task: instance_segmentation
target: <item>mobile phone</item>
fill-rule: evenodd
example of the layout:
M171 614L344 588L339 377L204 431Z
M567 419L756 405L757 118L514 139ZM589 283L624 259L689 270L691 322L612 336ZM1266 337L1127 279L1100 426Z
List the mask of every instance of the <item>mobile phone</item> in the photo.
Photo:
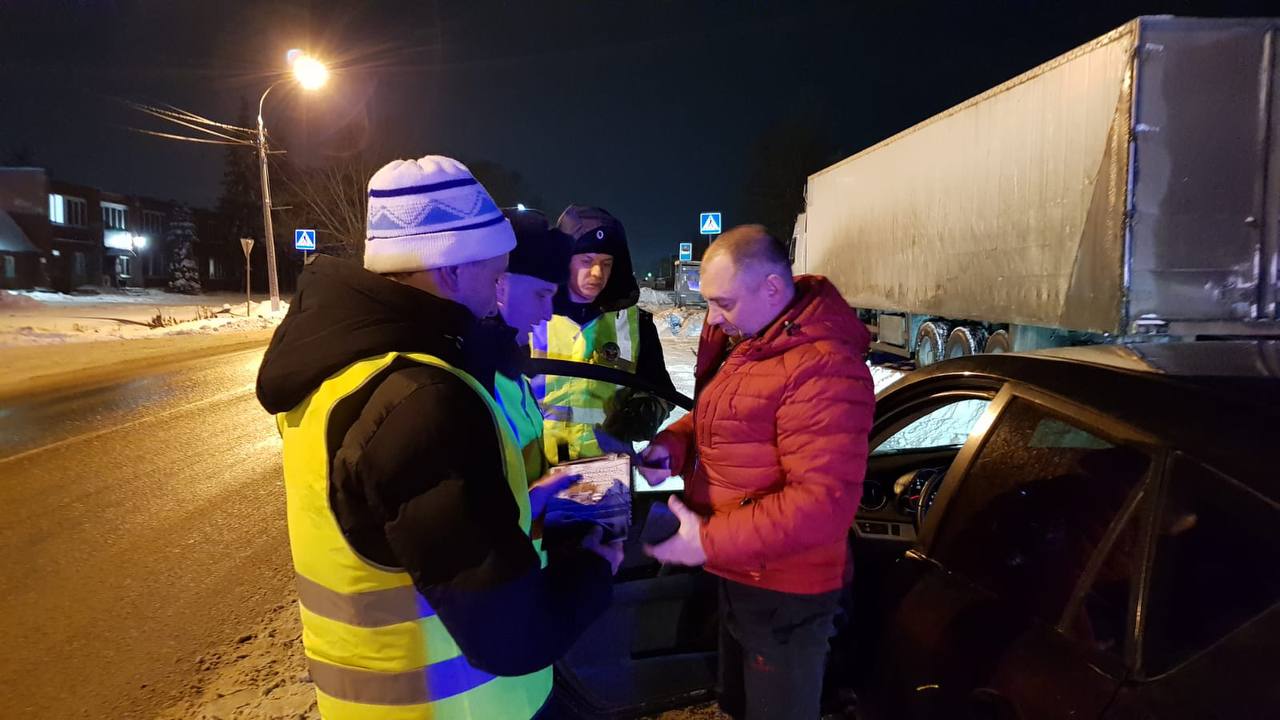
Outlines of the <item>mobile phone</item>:
M655 545L668 539L678 532L680 525L679 519L668 507L665 502L656 502L650 506L641 534L641 539L644 544Z

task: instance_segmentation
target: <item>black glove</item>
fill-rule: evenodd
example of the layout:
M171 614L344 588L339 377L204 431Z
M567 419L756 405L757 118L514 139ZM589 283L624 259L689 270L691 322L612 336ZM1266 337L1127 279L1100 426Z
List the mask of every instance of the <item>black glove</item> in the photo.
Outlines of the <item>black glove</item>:
M651 440L670 413L672 406L666 401L646 391L626 387L622 387L610 398L605 407L606 417L601 427L604 431L621 440L634 442Z

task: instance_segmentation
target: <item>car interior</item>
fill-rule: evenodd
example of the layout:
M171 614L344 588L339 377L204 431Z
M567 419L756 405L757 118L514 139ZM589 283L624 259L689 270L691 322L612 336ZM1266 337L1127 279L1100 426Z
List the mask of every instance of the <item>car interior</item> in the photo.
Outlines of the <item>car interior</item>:
M938 691L921 696L917 680L966 689L977 639L960 636L945 653L937 644L938 617L929 627L913 625L911 613L935 606L941 591L980 622L986 647L1004 647L1026 623L991 614L1000 604L976 605L936 583L904 600L921 564L903 561L926 527L930 558L1034 614L1066 620L1065 638L1121 682L1126 669L1117 659L1129 631L1138 513L1120 516L1120 508L1133 508L1149 473L1149 453L1096 436L1092 427L1012 396L994 424L989 408L1000 387L996 384L902 395L880 405L869 440L870 451L857 518L848 535L855 577L838 619L824 686L824 713L839 717L947 717L963 698ZM632 524L612 606L557 666L557 697L583 718L637 718L714 699L717 669L717 579L700 569L662 566L643 552L643 539L663 516L649 513L684 488L677 477L654 489L637 480L631 492ZM1237 534L1213 520L1216 505L1245 506L1206 488L1233 487L1226 480L1179 471L1175 463L1174 481L1182 490L1169 496L1170 511L1151 581L1162 593L1149 607L1142 673L1165 673L1275 602L1275 574L1244 573L1246 584L1225 568L1246 566L1265 544L1237 542L1229 565L1208 549ZM1123 517L1076 605L1064 607L1100 539L1088 519ZM962 472L990 492L979 493L940 492ZM947 518L971 516L972 522L925 523L931 509L944 503ZM1008 476L1008 463L1021 463L1034 472L1015 484L995 481ZM983 717L1005 717L1006 698L992 696ZM897 672L908 680L884 685L882 672ZM1013 523L992 522L990 513L1027 520ZM1225 599L1216 590L1229 584L1239 590ZM888 627L907 630L908 637L884 635ZM1205 607L1215 608L1213 622L1203 618ZM1255 502L1257 512L1273 507ZM1197 632L1169 630L1196 626Z

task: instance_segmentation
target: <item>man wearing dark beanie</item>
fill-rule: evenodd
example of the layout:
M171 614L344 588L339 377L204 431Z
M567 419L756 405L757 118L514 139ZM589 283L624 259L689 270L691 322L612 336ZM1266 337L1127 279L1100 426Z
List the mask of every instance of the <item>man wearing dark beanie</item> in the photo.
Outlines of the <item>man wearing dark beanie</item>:
M536 209L503 209L515 233L517 246L510 251L507 269L499 278L497 288L497 304L501 321L514 332L511 356L498 364L495 380L495 397L505 414L518 443L522 447L529 482L535 481L546 473L550 465L543 447L543 417L529 381L522 371L532 328L552 318L553 299L559 288L569 278L570 242L567 236L549 224L545 215Z

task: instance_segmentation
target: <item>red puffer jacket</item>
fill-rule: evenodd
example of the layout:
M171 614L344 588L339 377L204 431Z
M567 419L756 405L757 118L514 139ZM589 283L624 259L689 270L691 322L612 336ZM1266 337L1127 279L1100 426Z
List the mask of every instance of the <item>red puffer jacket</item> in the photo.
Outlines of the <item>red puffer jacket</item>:
M874 412L874 386L864 359L869 341L867 330L831 283L819 276L797 277L797 298L792 306L758 336L741 342L730 350L727 335L712 326L704 327L698 354L696 408L653 440L670 451L672 464L686 480L685 501L692 509L709 518L701 533L709 572L736 582L783 592L813 594L838 589L848 578L847 538L860 497L867 459L867 438Z

